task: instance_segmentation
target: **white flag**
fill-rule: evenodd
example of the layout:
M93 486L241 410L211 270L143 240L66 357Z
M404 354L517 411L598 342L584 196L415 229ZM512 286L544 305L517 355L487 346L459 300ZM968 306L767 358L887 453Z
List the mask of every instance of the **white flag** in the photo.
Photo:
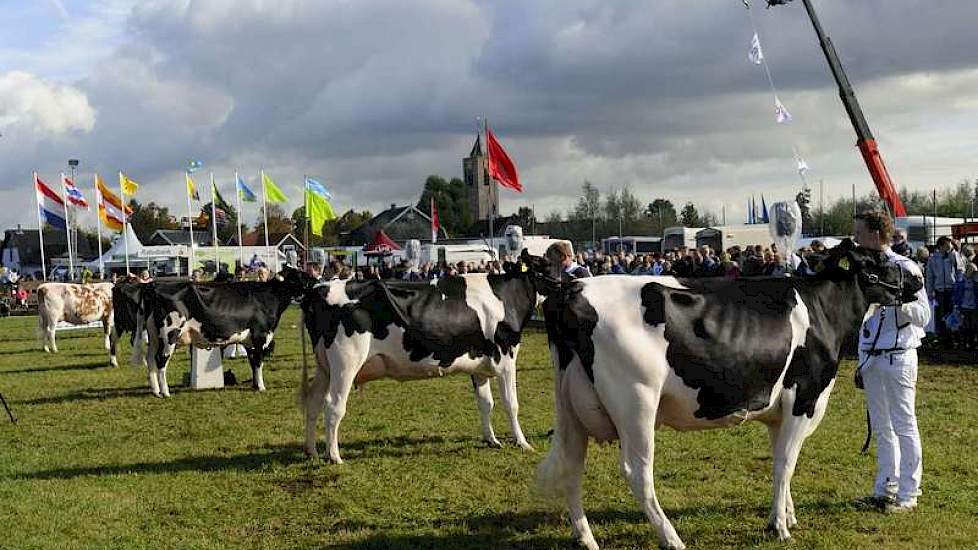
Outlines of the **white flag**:
M752 63L759 65L763 62L764 58L763 52L759 40L757 33L755 32L752 39L749 53L748 58Z
M804 159L800 156L796 155L795 157L797 164L797 169L800 175L804 175L808 171L809 167Z
M786 123L792 121L792 116L776 95L775 97L775 105L776 119L778 123Z

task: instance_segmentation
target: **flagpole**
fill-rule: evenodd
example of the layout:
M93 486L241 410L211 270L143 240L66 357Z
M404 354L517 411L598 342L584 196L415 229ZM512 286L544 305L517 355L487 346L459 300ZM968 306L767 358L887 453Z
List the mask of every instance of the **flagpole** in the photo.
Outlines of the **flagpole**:
M496 259L496 252L494 240L494 233L493 222L494 212L492 196L493 194L493 180L488 174L488 165L491 161L489 156L490 154L490 150L488 142L488 119L483 115L484 131L486 146L486 163L485 172L489 180L489 211L488 215L489 239L492 259Z
M63 205L63 209L65 214L66 228L66 237L69 265L69 279L74 281L74 264L72 252L71 231L68 213L67 187L65 181L65 175L62 171L61 175L62 191L64 200Z
M260 168L260 179L263 193L263 207L264 239L265 240L266 256L269 252L269 241L267 217L267 195L266 184L265 184L263 168ZM274 256L275 271L277 274L279 270L277 250Z
M216 215L216 186L213 171L210 171L210 177L211 189L212 193L211 210L212 241L215 257L215 276L219 271L220 266L219 247L217 232Z
M303 188L304 206L303 210L304 216L304 236L303 269L305 269L308 263L309 239L309 232L311 221L309 214L309 208L308 195L306 185L306 181L307 175L303 174Z
M124 242L125 261L126 271L126 277L131 276L130 268L128 242L128 217L126 213L126 196L123 187L123 173L119 171L120 200L122 204L123 232L122 234Z
M101 215L102 201L100 192L99 192L97 183L98 179L98 175L96 173L94 180L93 186L95 190L96 204L96 218L97 226L98 248L100 279L105 280L104 262L103 258L101 226Z
M244 263L244 255L242 239L241 218L242 218L241 195L241 191L239 187L239 176L237 171L235 171L235 188L236 194L237 216L236 220L239 252L239 260L241 268L243 269Z
M189 279L191 277L195 262L193 224L192 207L191 203L190 184L191 179L189 169L185 174L186 181L185 181L187 200L188 222L189 234L190 240L189 247L188 268L187 273Z
M36 171L33 172L35 195L37 206L37 210L39 239L42 268L42 274L44 281L47 281L46 262L44 253L43 230L43 224L41 216L41 208L40 197L38 187L38 179Z

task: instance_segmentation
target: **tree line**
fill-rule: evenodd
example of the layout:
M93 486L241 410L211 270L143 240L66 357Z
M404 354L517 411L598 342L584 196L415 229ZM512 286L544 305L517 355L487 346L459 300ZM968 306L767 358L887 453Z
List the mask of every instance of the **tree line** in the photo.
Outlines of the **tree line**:
M714 212L699 208L690 200L678 206L669 199L660 197L644 204L627 185L603 194L591 181L584 181L574 205L565 212L553 209L540 220L530 207L520 207L516 214L517 221L529 232L544 233L582 243L619 235L660 236L666 228L675 226L696 227L716 226L722 222ZM856 197L855 206L851 197L838 198L821 208L814 204L811 188L805 188L795 196L803 215L803 232L807 235L851 235L853 211L884 207L878 195L872 192ZM426 214L430 213L431 198L436 203L441 225L450 236L465 235L476 221L470 210L465 184L459 177L448 180L437 174L426 177L416 208ZM978 212L978 180L965 179L955 185L933 192L901 190L899 194L909 215L937 215L941 217L974 217ZM157 229L180 229L181 218L155 202L143 203L131 198L129 205L133 211L130 224L137 237L145 243ZM309 234L309 243L313 246L333 246L340 243L342 236L374 217L370 211L351 209L324 224L322 238ZM301 239L304 235L304 206L297 207L290 215L276 203L268 206L268 232L274 235L291 232ZM238 212L229 204L222 204L226 216L219 216L218 235L222 243L237 234ZM201 206L200 214L194 218L194 230L210 232L210 202ZM257 233L259 242L264 242L264 225L260 211L255 224L243 226L243 231ZM98 245L95 228L81 228L80 233L94 249ZM103 232L104 246L110 236ZM728 221L732 225L742 221Z

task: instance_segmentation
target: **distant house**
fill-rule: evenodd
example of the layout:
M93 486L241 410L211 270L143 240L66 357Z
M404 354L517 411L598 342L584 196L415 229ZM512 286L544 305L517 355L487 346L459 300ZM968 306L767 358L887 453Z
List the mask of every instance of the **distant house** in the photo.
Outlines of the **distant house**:
M505 236L505 228L509 225L522 225L521 219L516 215L504 216L495 217L492 221L492 232L494 237L501 237ZM465 231L464 235L469 238L488 237L489 231L489 219L483 219L475 222ZM525 232L529 228L524 228Z
M431 241L431 219L428 215L413 205L398 206L393 203L390 207L354 229L349 234L341 236L341 244L345 246L362 246L372 241L378 232L382 230L394 241L402 242L412 239L424 241ZM443 228L443 235L447 235Z
M305 248L300 240L291 233L271 233L269 236L269 246L273 246L284 252L294 248L300 255ZM263 235L257 232L245 232L242 236L243 246L264 246L265 243ZM225 246L238 246L237 235L234 235L226 241Z
M145 244L149 246L164 246L189 245L191 241L189 230L181 229L171 230L159 229L152 234ZM195 231L193 234L193 239L195 246L200 247L212 246L213 243L210 231Z
M10 229L5 231L3 240L0 244L0 265L13 269L24 275L40 275L42 268L38 233L36 229L23 229L19 225L17 229ZM68 249L66 232L52 229L43 232L45 258L48 270L55 264L67 264ZM92 251L87 239L79 236L77 258L88 260L94 258L98 254Z

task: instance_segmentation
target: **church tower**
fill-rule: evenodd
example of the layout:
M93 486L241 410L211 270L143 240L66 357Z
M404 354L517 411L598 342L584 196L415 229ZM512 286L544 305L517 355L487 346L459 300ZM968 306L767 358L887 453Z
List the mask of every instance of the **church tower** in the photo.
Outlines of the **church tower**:
M492 217L498 217L499 193L497 183L489 177L487 166L487 158L481 148L481 137L477 136L469 156L462 159L463 177L468 198L469 210L474 221L489 219L491 213Z

